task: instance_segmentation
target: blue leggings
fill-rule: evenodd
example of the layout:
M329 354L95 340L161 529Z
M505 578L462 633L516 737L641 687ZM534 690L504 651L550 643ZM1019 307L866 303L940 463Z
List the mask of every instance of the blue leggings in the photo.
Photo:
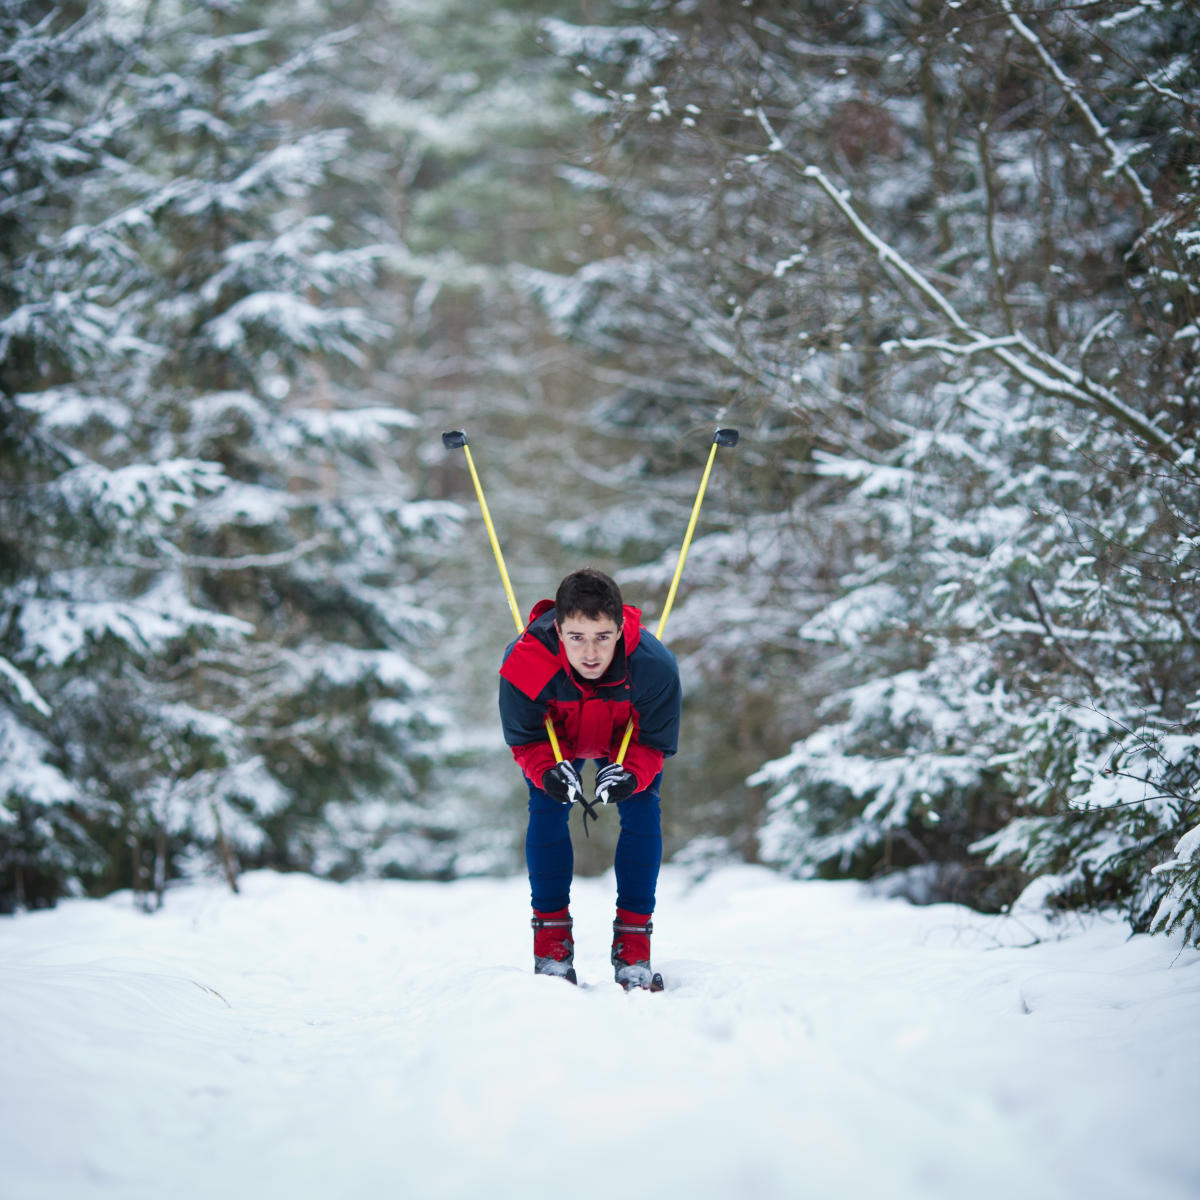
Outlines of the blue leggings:
M614 859L617 888L616 906L637 913L649 914L654 911L656 887L662 856L660 773L648 788L617 804L620 828ZM573 875L573 851L568 824L572 806L556 801L527 779L529 794L529 818L525 846L533 909L552 913L568 906Z

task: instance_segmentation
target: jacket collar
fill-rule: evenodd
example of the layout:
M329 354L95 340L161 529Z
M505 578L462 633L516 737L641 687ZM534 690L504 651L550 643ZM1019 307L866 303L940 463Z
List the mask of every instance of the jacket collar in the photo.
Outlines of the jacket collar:
M531 612L529 622L501 668L501 674L531 698L535 698L554 675L561 669L581 692L590 694L599 688L619 685L625 682L628 672L628 657L638 646L642 633L641 610L633 606L625 605L621 642L607 671L598 681L581 680L571 668L556 628L553 600L538 601Z

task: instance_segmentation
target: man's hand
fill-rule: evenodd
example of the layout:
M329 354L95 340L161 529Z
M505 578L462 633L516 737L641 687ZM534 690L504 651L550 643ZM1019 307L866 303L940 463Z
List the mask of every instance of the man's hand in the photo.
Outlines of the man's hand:
M633 794L637 787L636 777L620 764L610 763L597 771L595 789L596 799L602 803L617 802L623 801Z
M560 761L553 767L544 772L541 783L542 789L549 796L565 804L570 804L582 798L583 794L582 782L578 772L570 761Z

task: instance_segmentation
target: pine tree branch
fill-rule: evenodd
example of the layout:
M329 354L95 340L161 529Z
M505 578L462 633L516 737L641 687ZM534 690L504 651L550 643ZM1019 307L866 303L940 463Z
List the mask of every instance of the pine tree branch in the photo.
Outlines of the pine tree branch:
M161 558L152 558L140 556L124 556L118 565L142 569L160 570L167 564L187 569L214 571L233 571L284 566L303 558L308 552L329 542L329 535L323 534L305 540L286 550L265 554L251 554L234 557L204 556L168 553Z

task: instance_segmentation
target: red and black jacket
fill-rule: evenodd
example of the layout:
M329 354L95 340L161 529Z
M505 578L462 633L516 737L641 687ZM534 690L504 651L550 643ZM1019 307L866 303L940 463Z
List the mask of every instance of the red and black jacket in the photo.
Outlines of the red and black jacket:
M662 769L663 759L676 753L681 709L681 687L674 655L642 626L640 609L625 605L622 635L609 668L598 680L584 681L573 672L557 632L553 602L545 599L535 606L523 635L507 649L502 666L499 701L504 736L524 774L539 787L543 773L556 762L545 727L545 717L551 716L564 759L615 759L627 724L632 716L635 729L623 763L636 777L638 792L650 785Z

